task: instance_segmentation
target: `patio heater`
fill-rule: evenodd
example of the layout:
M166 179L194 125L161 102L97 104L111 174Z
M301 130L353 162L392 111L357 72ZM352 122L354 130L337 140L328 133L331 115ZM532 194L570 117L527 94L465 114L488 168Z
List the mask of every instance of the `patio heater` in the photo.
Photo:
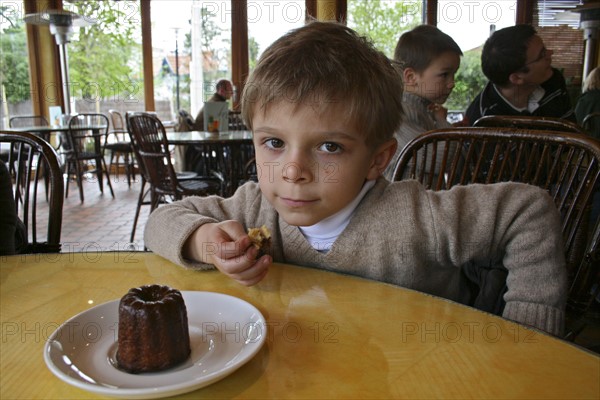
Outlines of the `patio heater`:
M74 31L73 27L79 27L88 26L96 23L96 21L90 18L84 17L75 13L64 10L47 10L39 13L28 14L24 17L24 21L29 24L36 25L48 25L51 33L54 37L59 49L61 76L63 83L62 87L65 106L65 114L70 116L71 112L70 84L69 81L68 60L67 45L70 41L70 36Z

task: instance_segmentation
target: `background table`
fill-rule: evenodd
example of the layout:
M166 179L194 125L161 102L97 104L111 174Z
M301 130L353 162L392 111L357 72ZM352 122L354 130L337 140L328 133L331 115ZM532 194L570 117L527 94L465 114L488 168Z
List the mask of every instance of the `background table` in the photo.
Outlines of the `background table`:
M0 257L0 313L2 325L0 368L0 399L69 399L98 398L93 394L73 387L56 378L43 363L42 351L45 341L59 324L76 314L102 303L118 299L130 288L153 283L166 284L181 290L209 291L230 294L255 305L266 318L268 326L266 344L253 359L231 375L205 388L180 396L184 398L273 398L380 398L512 398L597 399L600 392L600 358L570 344L491 315L434 297L390 285L312 269L275 264L263 282L248 289L214 271L188 271L150 253L89 253Z
M205 153L218 153L221 172L226 186L225 195L229 197L246 178L246 166L249 161L254 158L254 149L251 131L225 131L218 134L200 131L189 131L187 132L167 132L167 138L170 144L177 145L175 153L175 167L178 172L185 171L193 171L203 175L207 175L206 169L203 165Z

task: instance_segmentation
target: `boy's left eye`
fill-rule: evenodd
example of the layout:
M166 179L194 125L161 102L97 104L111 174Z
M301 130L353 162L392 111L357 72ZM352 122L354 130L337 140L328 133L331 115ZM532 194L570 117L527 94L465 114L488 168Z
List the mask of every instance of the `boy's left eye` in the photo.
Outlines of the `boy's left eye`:
M338 144L330 142L325 142L327 143L323 143L320 147L321 150L326 152L329 153L336 153L340 151L341 151L341 146L338 145Z

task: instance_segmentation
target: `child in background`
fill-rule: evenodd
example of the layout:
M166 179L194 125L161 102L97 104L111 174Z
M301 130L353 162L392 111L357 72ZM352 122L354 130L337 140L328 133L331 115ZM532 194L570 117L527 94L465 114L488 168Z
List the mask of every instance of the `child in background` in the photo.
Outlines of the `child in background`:
M232 197L191 197L157 208L151 215L145 228L145 245L153 251L182 266L200 269L215 268L244 285L256 285L266 277L273 261L325 269L390 283L469 304L461 267L467 265L506 268L508 276L502 316L558 335L562 332L566 297L566 268L558 213L549 194L536 187L515 183L457 186L447 191L427 191L416 181L390 182L381 176L398 147L393 135L402 121L402 81L391 61L351 29L336 23L314 22L290 32L273 43L263 54L245 86L242 102L244 120L253 132L259 183L249 182L239 188ZM263 225L271 230L271 252L259 257L247 233L248 229Z
M394 60L400 64L402 78L404 83L403 103L404 115L403 121L395 136L398 141L398 149L385 173L386 177L392 181L394 171L400 152L412 139L429 130L444 128L453 126L446 120L448 110L442 106L450 95L455 85L454 77L460 65L460 58L463 54L456 42L448 35L431 25L420 25L412 30L402 34L395 49Z

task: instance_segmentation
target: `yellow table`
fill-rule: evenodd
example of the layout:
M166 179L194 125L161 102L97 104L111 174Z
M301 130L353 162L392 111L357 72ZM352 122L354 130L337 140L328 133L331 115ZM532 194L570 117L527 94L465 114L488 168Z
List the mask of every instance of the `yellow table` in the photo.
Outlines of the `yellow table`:
M151 253L76 253L70 254L0 257L0 298L2 330L0 360L0 399L72 399L95 398L99 396L66 384L52 374L43 361L42 351L45 341L59 324L92 306L120 298L129 288L152 283L166 284L181 290L218 292L233 295L255 305L266 318L269 329L265 344L255 357L235 372L210 386L179 396L183 398L296 398L439 398L598 399L600 395L600 358L570 344L493 316L450 302L398 287L318 270L278 264L273 265L266 279L255 287L245 288L215 271L205 272L185 270Z

